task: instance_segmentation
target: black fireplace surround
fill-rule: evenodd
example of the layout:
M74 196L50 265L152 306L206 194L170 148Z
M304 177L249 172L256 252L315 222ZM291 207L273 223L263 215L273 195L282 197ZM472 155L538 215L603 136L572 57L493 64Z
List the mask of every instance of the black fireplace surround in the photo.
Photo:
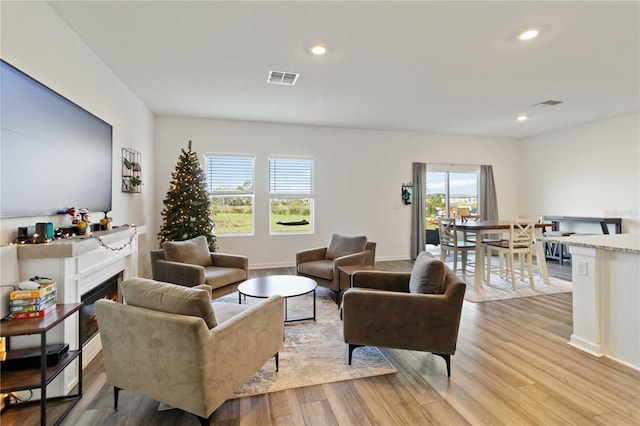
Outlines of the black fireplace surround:
M81 300L84 304L80 311L80 341L82 347L98 332L98 324L93 304L100 299L106 299L121 302L119 290L119 284L122 279L122 272L111 277L81 296Z

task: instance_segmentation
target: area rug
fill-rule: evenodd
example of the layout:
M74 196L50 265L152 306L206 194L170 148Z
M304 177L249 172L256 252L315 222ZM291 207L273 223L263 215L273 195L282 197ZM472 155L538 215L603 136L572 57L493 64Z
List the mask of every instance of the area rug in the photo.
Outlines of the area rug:
M317 287L317 321L310 320L285 324L285 340L279 356L279 372L275 373L275 361L269 361L246 383L238 390L232 398L236 398L273 392L288 389L374 376L397 373L396 369L376 347L362 347L355 350L351 367L347 363L347 346L344 342L340 317L337 305L330 299L329 290ZM312 316L313 308L312 294L288 298L288 319L304 318ZM215 300L238 304L238 292ZM261 300L248 297L243 303L254 304Z
M474 291L474 277L473 272L468 272L467 275L462 277L467 285L467 289L465 293L465 300L476 303L481 302L501 300L561 293L572 292L573 289L572 282L550 277L550 284L545 284L540 276L534 274L534 289L531 288L528 280L517 280L516 290L514 291L512 283L502 279L497 275L491 275L491 282L490 284L485 281L479 291Z

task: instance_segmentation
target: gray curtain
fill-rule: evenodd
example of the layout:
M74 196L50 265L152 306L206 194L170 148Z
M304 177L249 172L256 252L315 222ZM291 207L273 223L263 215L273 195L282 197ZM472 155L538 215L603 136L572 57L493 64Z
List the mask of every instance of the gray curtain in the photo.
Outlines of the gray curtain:
M497 202L493 173L491 165L481 165L480 182L480 213L484 220L499 220Z
M412 259L416 259L418 254L425 250L425 238L426 202L425 198L426 190L426 171L427 167L426 163L413 163L413 179L412 210L411 233L411 239L410 254Z

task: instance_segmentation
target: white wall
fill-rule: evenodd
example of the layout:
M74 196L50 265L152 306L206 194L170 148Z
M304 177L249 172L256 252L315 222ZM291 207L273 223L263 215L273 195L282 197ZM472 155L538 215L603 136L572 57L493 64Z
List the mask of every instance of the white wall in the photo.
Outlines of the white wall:
M519 204L522 212L531 215L564 215L568 216L623 217L622 233L640 233L640 114L636 113L615 118L561 130L521 140L519 160L522 173L522 189L519 193ZM581 226L565 224L565 228L581 232L601 233L598 224Z
M148 221L154 218L152 199L155 193L152 176L154 152L153 133L153 116L149 110L44 2L2 2L1 15L1 53L3 59L107 122L113 126L113 207L111 215L115 225L126 224L146 224L152 227L156 225ZM124 146L142 152L142 170L143 188L140 194L121 193L121 150ZM17 227L33 225L37 222L52 221L56 227L62 224L62 215L42 217L7 219L0 221L0 244L11 242L17 235ZM103 215L96 213L90 218L96 222ZM55 173L56 165L43 165Z
M157 232L161 223L160 214L174 167L182 148L186 148L190 139L202 162L206 152L252 154L256 156L255 173L256 231L253 237L218 237L219 251L248 255L251 267L261 267L293 265L297 250L326 245L332 233L361 234L378 243L377 259L408 259L409 255L411 210L401 203L401 183L412 180L412 162L493 164L499 200L499 211L507 217L517 213L518 170L516 158L518 150L518 142L511 139L469 137L349 129L175 117L157 117L155 130L157 146L155 162ZM270 236L268 229L268 156L275 154L310 156L315 159L315 235Z

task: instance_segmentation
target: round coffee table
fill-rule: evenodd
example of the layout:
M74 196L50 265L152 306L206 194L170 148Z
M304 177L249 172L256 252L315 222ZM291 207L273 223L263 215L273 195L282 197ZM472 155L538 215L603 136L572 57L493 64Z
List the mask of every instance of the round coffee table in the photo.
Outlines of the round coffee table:
M269 275L250 279L238 285L239 299L241 305L243 295L258 298L267 298L276 295L282 295L285 299L285 322L289 322L309 320L316 320L316 293L317 283L310 278L293 275ZM313 292L313 317L294 319L288 319L287 310L287 298L292 297L301 296Z

